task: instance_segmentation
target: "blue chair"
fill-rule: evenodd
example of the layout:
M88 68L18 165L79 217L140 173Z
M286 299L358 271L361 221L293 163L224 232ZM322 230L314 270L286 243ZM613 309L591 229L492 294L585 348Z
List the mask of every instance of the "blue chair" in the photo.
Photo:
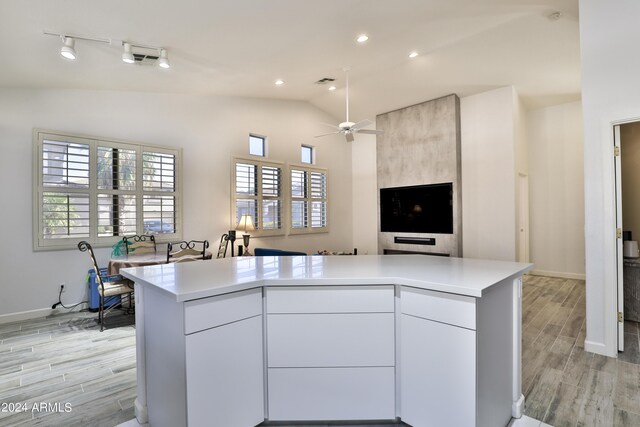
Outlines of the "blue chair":
M254 251L255 256L306 256L307 254L303 252L282 250L270 248L255 248Z

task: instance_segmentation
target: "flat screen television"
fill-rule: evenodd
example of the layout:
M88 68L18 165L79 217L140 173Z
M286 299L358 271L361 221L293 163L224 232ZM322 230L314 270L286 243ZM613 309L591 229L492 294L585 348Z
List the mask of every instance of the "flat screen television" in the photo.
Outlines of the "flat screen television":
M387 188L380 189L381 232L400 232L446 234L453 234L453 188L452 183Z

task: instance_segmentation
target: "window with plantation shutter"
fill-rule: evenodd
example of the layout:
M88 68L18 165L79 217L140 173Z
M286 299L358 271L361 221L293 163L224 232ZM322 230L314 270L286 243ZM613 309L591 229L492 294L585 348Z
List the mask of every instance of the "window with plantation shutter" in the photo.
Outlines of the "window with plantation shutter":
M125 236L137 234L162 234L168 239L181 238L179 226L179 214L178 169L180 150L128 143L35 130L34 135L34 165L34 208L33 241L35 250L75 248L80 240L86 240L95 246L110 246Z
M290 170L291 192L291 233L320 232L327 231L328 223L328 204L327 181L327 171L324 169L295 166L291 166Z
M282 234L283 226L282 214L283 210L283 196L282 187L283 169L282 165L277 163L236 158L233 161L232 204L234 223L230 225L233 229L243 215L251 215L256 231L251 234L268 235Z

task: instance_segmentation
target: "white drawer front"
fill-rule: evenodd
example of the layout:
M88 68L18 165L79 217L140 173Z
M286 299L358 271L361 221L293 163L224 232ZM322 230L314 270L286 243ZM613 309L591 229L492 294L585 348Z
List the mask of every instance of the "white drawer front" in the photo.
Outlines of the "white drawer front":
M329 420L372 420L395 419L395 391L394 368L309 368L307 369L268 369L269 419L282 421Z
M219 296L185 302L185 334L188 334L262 314L262 288L257 288L244 291L227 294Z
M475 330L476 328L476 298L438 292L406 287L402 287L401 294L401 309L402 313Z
M267 288L267 313L320 313L373 312L394 312L394 287L390 285L381 285L379 286L324 286L302 287L273 287Z
M393 313L369 313L365 314L280 314L267 315L268 359L269 367L334 367L357 366L395 366L395 356L395 326Z

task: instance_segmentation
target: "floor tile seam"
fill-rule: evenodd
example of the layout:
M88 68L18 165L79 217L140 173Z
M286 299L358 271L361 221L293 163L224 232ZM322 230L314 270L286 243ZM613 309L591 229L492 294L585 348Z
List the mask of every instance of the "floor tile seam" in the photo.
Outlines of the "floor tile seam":
M562 335L562 331L564 330L564 326L566 326L566 324L562 327L559 333L559 335L577 339L577 337L580 333L580 331L584 322L586 322L586 313L578 329L576 337L571 337L566 335ZM579 308L575 307L574 307L571 312L567 321L568 323L569 318L571 318L575 310Z
M556 387L552 396L549 402L541 420L539 421L543 422L547 417L552 404L557 394L559 389L562 382L560 381Z

